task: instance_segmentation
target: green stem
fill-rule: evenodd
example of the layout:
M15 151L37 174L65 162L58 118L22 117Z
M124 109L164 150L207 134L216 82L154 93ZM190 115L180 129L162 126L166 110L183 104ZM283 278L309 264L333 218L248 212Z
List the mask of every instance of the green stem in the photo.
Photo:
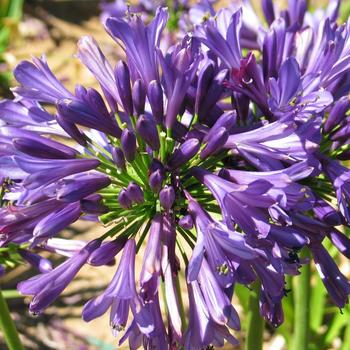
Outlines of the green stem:
M345 350L349 349L350 343L350 324L348 324L345 329L343 342L342 344L342 348L341 346L340 350ZM346 317L345 314L344 316Z
M12 319L6 302L0 289L0 326L2 330L4 338L9 350L24 350L24 348L20 341L18 333L14 323Z
M9 299L22 298L25 297L16 290L3 290L2 293L4 299Z
M183 301L179 277L178 273L175 278L176 291L177 291L178 298L180 310L180 314L182 325L182 330L185 331L187 324L186 315L184 306Z
M310 304L310 264L305 264L301 269L301 274L295 278L293 286L294 308L294 327L293 342L292 350L307 350L309 346ZM308 253L306 251L300 256L304 257L308 257Z
M259 299L260 283L257 281L253 284L249 299L249 310L247 320L247 335L246 339L245 350L262 350L263 344L263 337L264 323L263 319L260 314L259 305Z

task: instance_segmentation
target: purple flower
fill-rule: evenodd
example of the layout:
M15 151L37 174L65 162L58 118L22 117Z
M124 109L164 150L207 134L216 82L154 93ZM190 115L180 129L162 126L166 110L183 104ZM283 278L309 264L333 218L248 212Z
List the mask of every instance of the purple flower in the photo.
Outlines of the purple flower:
M141 78L146 87L153 80L158 80L159 75L156 63L156 49L159 45L160 36L166 24L168 18L168 14L165 8L159 8L152 22L147 27L138 16L131 16L128 21L118 18L107 18L105 25L107 30L112 37L116 40L121 40L124 49L134 72L140 78Z
M44 55L41 59L33 58L33 63L26 61L21 62L16 68L14 72L15 78L22 86L14 88L14 92L19 95L26 98L48 103L54 103L58 100L68 98L68 99L73 98L73 96L54 75L47 64L45 56Z
M119 311L120 318L126 320L123 316L129 308L130 300L136 297L136 291L134 278L135 258L136 248L134 240L128 240L123 249L123 253L117 270L111 282L101 295L88 301L85 305L83 311L83 318L85 321L89 321L103 314L112 306L113 313ZM114 314L113 320L116 316Z
M56 198L61 201L68 202L74 202L82 199L88 196L109 185L111 181L108 177L95 174L89 174L91 175L80 176L74 177L76 178L63 179L58 182L56 190Z
M43 109L36 101L28 106L24 104L17 103L13 101L4 99L0 103L0 117L3 122L20 127L28 125L33 125L37 126L41 124L47 125L46 123L51 121L54 119L53 116Z
M35 225L33 232L35 238L45 239L50 238L54 236L69 225L77 221L81 214L81 209L79 203L75 202L62 208L62 207L52 212L46 216Z
M20 293L34 296L30 305L30 311L34 313L39 313L53 302L66 287L86 262L90 255L101 243L98 239L89 243L81 250L77 254L70 258L50 272L45 273L31 278L29 280L18 283L18 289Z
M112 241L102 243L100 247L93 251L88 260L89 265L98 266L105 265L111 263L111 261L113 261L115 256L122 250L127 240L125 237L121 237L116 239Z
M91 89L86 92L84 103L81 101L65 99L58 102L57 106L59 114L62 118L72 123L77 124L101 131L119 138L121 135L121 131L117 124L110 115L101 97L97 91Z
M325 132L329 132L341 122L345 116L345 113L349 110L350 106L350 100L349 96L344 96L338 100L333 106L331 110L327 119L324 124L324 130Z
M288 115L294 114L294 119L298 119L295 116L298 115L298 118L307 118L316 113L320 113L333 102L333 97L331 93L318 88L318 86L310 90L309 79L302 80L300 69L296 60L292 57L284 61L279 71L278 79L270 78L269 82L271 97L269 101L269 105L272 112L277 116L279 116L285 120Z
M52 265L50 261L48 259L44 258L37 254L31 252L27 250L19 250L19 253L24 260L25 260L31 265L35 268L41 273L47 273L51 271L52 269Z
M149 175L149 185L153 192L158 193L160 190L162 186L162 184L164 180L164 174L162 170L161 169L157 169Z
M124 170L125 170L125 159L123 151L118 147L113 147L111 151L113 160L119 169Z
M350 36L348 23L343 26L336 26L332 29L332 22L327 18L321 22L316 34L315 44L311 49L309 60L308 60L305 74L315 74L320 79L322 86L332 92L339 83L343 75L349 71L350 67L350 63L348 59L349 51L349 42Z
M149 238L146 248L142 265L142 268L140 276L140 283L141 289L140 293L145 301L146 300L153 299L154 295L157 293L160 279L161 259L162 248L161 243L163 224L162 215L156 215L152 221L152 225L150 229Z
M284 316L281 301L282 295L280 298L272 297L267 293L265 292L263 288L262 288L260 292L260 312L263 317L272 325L275 327L277 327L282 324L284 320Z
M120 61L117 65L115 71L116 84L121 101L125 111L126 111L129 116L133 115L133 105L131 88L130 83L130 76L129 69L126 63L122 61Z
M140 204L144 202L144 194L142 190L139 185L136 184L132 182L128 185L127 189L128 197L134 202L138 204Z
M159 57L164 74L165 84L165 93L168 99L165 121L165 127L170 128L174 125L178 115L181 114L180 109L188 89L193 80L201 59L202 57L198 50L198 42L193 38L185 37L181 43L169 54L164 57L160 52Z
M245 238L237 232L229 230L227 226L213 220L200 206L196 201L190 198L189 201L189 211L194 220L198 237L191 259L188 266L188 272L187 277L190 282L196 279L200 270L204 256L206 250L209 263L212 269L220 283L225 288L229 286L233 283L233 275L234 271L230 259L232 256L239 259L252 259L258 257L259 253L252 248L245 242Z
M270 229L270 225L268 219L264 210L272 205L275 201L270 196L266 195L267 191L273 186L269 182L262 180L258 180L247 186L238 185L223 179L202 169L197 168L192 170L192 174L202 183L208 187L218 202L222 211L223 216L228 227L233 227L233 222L238 224L245 233L266 236ZM249 207L249 214L246 212Z
M348 301L348 296L350 293L350 283L346 278L339 270L337 266L334 261L326 250L323 246L319 244L310 246L316 265L316 267L325 286L329 294L333 301L339 308L343 308Z
M188 330L185 336L185 349L194 349L199 350L211 344L221 346L225 340L229 341L232 345L237 345L238 341L233 337L225 326L216 323L212 318L210 314L198 282L192 282L189 286L190 314L190 318Z
M220 127L216 132L216 134L209 138L207 143L205 147L201 152L200 154L200 158L203 159L207 158L207 157L216 153L221 150L221 149L225 144L228 138L228 133L225 127Z
M350 126L348 89L350 80L349 22L341 26L337 20L340 2L332 0L325 10L308 13L306 1L289 0L287 9L280 11L271 0L261 1L266 22L260 22L248 0L215 12L212 1L203 1L192 7L188 1L175 1L170 10L170 22L167 9L158 8L153 19L154 3L148 0L135 7L119 1L102 6L113 17L103 19L108 32L122 47L125 54L114 67L110 64L94 39L85 36L78 42L78 56L100 85L100 91L77 84L73 94L52 73L44 58L21 62L13 72L20 85L13 89L14 99L0 101L0 245L9 261L0 261L7 269L19 255L43 273L18 285L22 293L34 296L29 310L40 313L59 296L84 264L117 266L113 279L99 296L95 296L84 306L83 317L87 322L110 310L110 323L114 336L123 330L119 344L128 340L130 349L200 349L238 343L228 329L240 330L240 321L232 302L237 285L260 284L260 314L273 326L281 325L287 276L297 276L302 265L314 261L332 301L341 308L348 302L349 283L323 245L325 239L346 258L350 258L350 240L337 226L349 226L350 173L344 160L350 159ZM69 238L58 238L63 230L81 219L102 226L103 232L95 230L96 239L89 243ZM37 254L41 250L69 257L63 264L52 270L49 262ZM166 26L170 30L177 26L181 31L162 36ZM300 250L309 250L310 259L300 259ZM144 256L140 268L135 262L138 251ZM188 318L182 304L189 306ZM181 287L185 282L189 293ZM143 23L145 13L148 24Z
M68 239L56 238L51 238L42 244L43 249L48 250L46 251L54 252L63 256L70 257L71 257L76 253L82 249L86 244L86 242L82 241Z
M180 226L185 229L192 229L194 224L191 216L189 215L184 215L179 221L179 226Z
M260 66L257 64L256 59L253 53L249 53L246 58L241 59L240 64L234 66L234 68L232 71L232 82L228 83L227 82L227 86L232 88L235 91L247 96L258 105L262 112L267 115L270 115L270 112L268 108L267 96L267 92L266 88L264 84L262 71Z
M158 124L161 124L163 121L164 112L163 99L163 92L162 88L160 84L157 80L153 80L149 83L148 87L148 91L147 93L151 109L154 117Z
M167 165L171 168L175 169L186 163L196 155L199 150L200 146L200 142L199 140L195 138L191 138L191 139L185 141L179 148L175 150L171 157L168 160Z
M159 196L160 203L165 210L170 210L174 203L175 199L175 192L173 187L171 186L166 186L160 191Z
M222 24L225 23L226 10L224 9L217 13L216 18L210 18L202 25L197 27L195 33L196 37L200 39L204 44L220 58L227 68L238 68L240 64L241 53L240 40L240 33L242 22L242 14L241 10L236 11L232 16L229 21L227 28Z
M323 161L324 170L331 181L334 187L340 211L344 218L350 223L350 215L348 207L348 203L350 199L350 171L336 161L328 158Z
M309 159L313 153L317 150L318 143L320 124L320 119L312 119L299 128L295 129L295 125L291 123L274 122L249 131L231 135L227 141L225 147L232 148L236 148L239 153L251 163L260 170L264 171L277 170L283 168L281 161L292 163Z
M71 147L63 145L60 143L41 136L34 132L9 126L2 126L0 133L0 142L3 143L3 149L6 144L6 154L21 154L23 153L34 157L50 159L68 159L75 158L77 152Z
M145 104L146 96L146 89L144 85L141 80L142 79L137 79L134 83L132 89L132 97L134 109L137 115L140 115L144 113Z
M118 196L118 200L121 207L125 209L131 209L132 205L132 201L130 197L129 196L128 192L126 189L122 189L119 194Z
M148 115L142 115L138 118L136 126L137 131L145 142L155 151L158 151L160 147L160 142L155 120L151 117Z
M116 107L116 102L120 102L120 99L116 85L115 79L112 67L102 52L97 43L92 37L88 36L84 36L79 40L78 45L78 57L97 79L105 93L108 97L108 101L110 104L112 109Z
M134 133L128 129L124 129L121 136L121 143L123 152L125 157L128 162L132 162L135 158L136 154L136 137Z
M24 186L31 189L39 187L46 184L49 184L67 176L71 175L96 168L100 162L95 159L90 159L54 160L37 159L20 157L15 157L14 160L20 169L29 174L24 182Z

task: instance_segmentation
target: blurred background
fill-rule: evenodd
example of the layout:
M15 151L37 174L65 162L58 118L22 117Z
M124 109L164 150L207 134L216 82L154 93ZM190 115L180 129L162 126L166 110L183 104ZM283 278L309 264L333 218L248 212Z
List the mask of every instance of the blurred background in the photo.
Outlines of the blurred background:
M124 55L121 51L105 32L100 20L101 2L96 0L0 0L0 97L5 98L12 96L9 88L15 84L11 72L20 61L35 56L46 55L49 64L54 73L72 90L77 83L98 88L93 76L84 68L76 57L76 43L82 35L92 35L98 42L103 52L113 64ZM93 268L87 265L65 291L61 298L43 314L37 317L32 316L27 312L29 299L19 296L15 289L17 282L37 273L23 264L6 273L1 279L1 286L26 349L45 350L51 349L88 350L111 350L117 348L117 341L113 336L109 326L108 315L86 324L81 318L81 308L88 299L100 293L114 275L115 267L105 267ZM329 302L322 283L312 267L311 272L310 343L310 350L324 350L333 349L350 350L350 307L345 308L342 313ZM292 350L294 310L293 289L297 288L297 282L289 279L287 287L292 290L285 299L284 305L285 315L285 323L276 330L265 324L264 337L264 350ZM242 287L236 290L233 303L241 317L243 330L234 334L242 343L237 349L244 349L245 326L249 308L248 301L251 291ZM62 237L70 237L75 239L88 240L105 231L102 227L86 222L74 226L62 233ZM350 277L350 266L348 261L342 261L335 251L330 251L339 262L342 272ZM342 6L342 19L347 19L350 7L350 0L344 0ZM261 13L260 0L252 0L253 5L258 13ZM323 6L327 1L314 0L312 6ZM55 266L60 263L59 256L50 256L54 261ZM231 2L226 0L215 5L219 8ZM0 333L0 350L6 348ZM142 252L137 258L142 261ZM119 349L128 349L127 345Z

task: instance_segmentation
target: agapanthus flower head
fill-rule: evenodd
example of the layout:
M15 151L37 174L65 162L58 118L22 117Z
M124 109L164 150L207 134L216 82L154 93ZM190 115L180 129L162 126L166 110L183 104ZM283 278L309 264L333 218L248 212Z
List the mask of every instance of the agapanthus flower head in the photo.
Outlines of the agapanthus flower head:
M349 22L341 25L336 22L338 7L331 3L320 19L307 11L306 1L288 1L288 10L279 12L272 1L261 1L267 24L260 23L247 0L241 9L234 5L217 13L209 1L198 10L209 9L203 21L196 21L190 31L166 50L160 44L169 16L167 9L160 7L147 25L131 8L119 10L103 20L107 31L124 48L125 56L113 67L92 37L83 37L78 44L78 57L100 84L99 90L78 85L74 92L69 91L52 72L44 57L20 63L14 73L19 85L13 89L14 99L0 101L0 204L0 246L16 245L20 255L42 273L18 285L21 293L34 296L29 310L39 314L56 299L85 264L115 266L115 275L106 289L85 304L82 317L88 322L110 310L110 324L115 336L121 333L120 344L128 340L130 349L200 349L238 342L231 332L240 328L239 318L231 302L235 284L248 286L257 280L261 315L275 327L283 322L282 300L286 293L286 275L298 275L301 265L314 261L332 301L342 309L348 301L350 285L322 244L326 237L345 257L350 258L350 240L337 226L350 224L350 171L342 161L350 159L349 94L350 47ZM88 242L59 238L60 232L79 220L90 220L105 227L105 233ZM66 261L54 269L38 254L42 249L68 257ZM182 301L180 283L187 285L189 308L188 323ZM309 251L310 261L300 259L300 251ZM141 269L135 265L136 254L143 255ZM168 311L162 313L159 298Z

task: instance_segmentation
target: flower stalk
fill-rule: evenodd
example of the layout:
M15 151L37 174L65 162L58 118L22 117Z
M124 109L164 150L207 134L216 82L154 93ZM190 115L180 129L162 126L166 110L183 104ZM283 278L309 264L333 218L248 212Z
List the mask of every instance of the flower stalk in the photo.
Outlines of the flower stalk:
M284 319L282 300L286 295L286 280L304 270L296 290L295 349L306 350L308 337L309 271L299 253L308 249L331 299L341 309L348 303L350 284L324 246L326 236L340 253L350 260L350 239L336 228L342 224L350 227L350 172L342 161L350 159L350 119L347 115L350 101L346 91L350 69L350 25L338 26L336 0L322 15L307 13L306 1L290 0L283 13L269 0L262 2L269 29L255 31L266 25L247 26L253 13L244 9L248 2L215 12L214 0L195 5L199 21L191 23L193 15L178 24L187 28L180 40L161 35L170 19L168 10L160 6L144 24L143 16L133 15L146 9L125 6L119 0L117 11L103 20L106 30L125 52L125 58L113 68L92 36L85 36L78 42L78 57L101 85L101 92L78 85L72 93L55 77L44 58L21 62L13 73L19 85L13 89L15 99L0 101L0 181L4 206L0 210L0 244L5 249L19 243L28 245L28 250L47 250L69 257L64 263L49 271L47 261L30 252L19 251L40 268L41 275L19 284L20 293L33 296L30 312L41 313L58 297L85 263L96 266L117 262L115 275L106 289L84 306L83 319L90 321L109 311L113 335L124 330L118 347L129 338L131 349L205 349L227 342L237 345L234 331L240 331L240 321L229 292L238 284L252 286L246 349L262 350L264 325L262 317L273 327L281 325ZM61 231L80 219L100 223L107 231L85 246L86 242L57 238ZM184 314L178 277L185 275L189 314ZM135 263L136 255L144 243L146 250L140 272ZM163 287L168 312L162 312L160 302ZM10 265L0 259L0 272ZM181 0L179 8L188 8L187 1Z
M263 339L264 321L260 314L259 301L260 283L257 281L253 283L252 288L249 299L249 310L247 320L247 333L246 337L245 350L262 350L263 346Z
M20 340L16 327L12 318L7 304L5 299L4 299L2 291L0 289L0 327L2 331L4 338L9 350L25 350Z
M311 273L309 264L305 264L301 269L301 273L298 277L294 279L293 284L294 308L294 332L292 344L292 350L307 350L309 347L309 339L310 317L310 277ZM309 255L305 250L301 255L306 259Z

